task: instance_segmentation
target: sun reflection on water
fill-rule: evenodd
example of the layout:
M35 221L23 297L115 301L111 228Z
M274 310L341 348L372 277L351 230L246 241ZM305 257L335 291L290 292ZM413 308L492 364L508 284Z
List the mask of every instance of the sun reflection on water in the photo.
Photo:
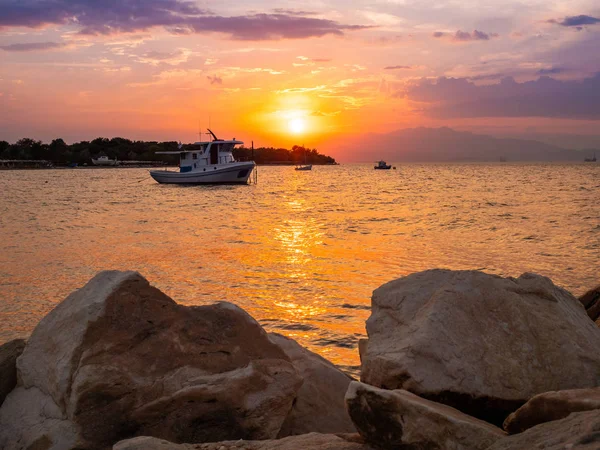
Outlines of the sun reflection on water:
M373 171L372 165L315 167L309 172L296 172L290 167L261 167L258 186L178 187L129 181L147 175L144 170L5 171L0 174L0 225L3 231L0 249L0 341L27 335L44 314L98 271L108 269L137 270L176 301L190 305L226 300L242 306L268 329L291 337L339 365L358 366L357 340L364 335L372 291L385 282L411 272L436 267L459 269L481 268L492 273L517 276L526 270L540 273L578 294L597 282L597 255L600 250L600 215L596 200L600 166L568 165L455 165L401 165L397 171Z

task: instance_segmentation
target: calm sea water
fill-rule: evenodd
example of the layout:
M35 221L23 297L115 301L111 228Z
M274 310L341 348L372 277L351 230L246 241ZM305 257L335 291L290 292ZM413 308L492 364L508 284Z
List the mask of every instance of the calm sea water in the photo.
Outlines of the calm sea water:
M40 318L72 291L103 269L137 270L178 302L189 305L225 300L239 304L270 330L287 335L352 372L358 365L357 339L365 335L364 323L369 314L371 292L386 281L428 268L475 269L507 276L517 276L526 271L539 272L578 295L600 281L600 164L504 164L398 165L398 170L374 171L371 165L315 166L312 172L296 172L290 167L260 167L257 186L184 187L157 185L143 169L0 171L0 342L29 334Z

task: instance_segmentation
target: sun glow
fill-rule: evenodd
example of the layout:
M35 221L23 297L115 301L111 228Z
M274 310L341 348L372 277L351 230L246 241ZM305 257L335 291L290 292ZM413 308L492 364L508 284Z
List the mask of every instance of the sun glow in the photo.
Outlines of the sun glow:
M304 119L300 118L295 118L288 121L288 127L291 132L295 134L299 134L303 132L306 128L306 124Z

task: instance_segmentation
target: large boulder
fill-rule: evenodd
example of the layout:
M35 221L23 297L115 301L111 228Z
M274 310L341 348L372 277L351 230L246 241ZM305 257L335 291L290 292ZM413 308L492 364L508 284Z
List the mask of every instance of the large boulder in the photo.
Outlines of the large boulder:
M574 413L563 419L542 424L531 428L522 433L511 436L498 441L493 445L487 450L523 450L527 449L560 450L600 450L600 410L591 411Z
M17 379L16 360L22 353L25 347L26 341L21 339L17 339L5 343L0 346L0 406L6 397L15 387L17 383Z
M453 408L421 398L405 390L384 390L353 381L350 386L346 395L347 408L359 432L367 442L379 448L393 450L400 449L443 450L484 450L498 440L507 436L502 430L488 423L464 414Z
M539 424L564 418L573 412L577 412L600 409L600 388L583 389L549 392L537 395L516 411L508 416L504 423L504 429L511 434L520 433L530 428Z
M329 361L299 345L296 341L275 333L270 333L269 337L272 342L280 347L290 359L297 372L303 378L303 383L295 399L291 410L282 426L279 437L303 434L312 432L323 433L355 433L356 429L346 411L344 397L352 378L338 369Z
M593 320L598 322L600 319L600 286L597 287L587 292L578 299L583 305L586 310L589 317Z
M37 325L17 363L20 384L6 399L0 410L0 448L6 450L26 448L63 449L105 449L121 439L140 435L155 436L175 442L198 442L231 439L268 439L277 437L302 381L285 353L271 341L260 325L240 308L228 303L194 307L179 305L151 285L137 272L101 272L85 286L65 299Z
M113 446L113 450L297 450L301 449L312 450L374 450L373 448L361 442L359 436L310 433L276 440L250 441L242 440L191 445L187 444L178 445L167 441L149 437L139 437L122 441Z
M588 317L580 302L566 291L556 286L547 278L532 274L524 274L518 278L505 278L476 271L429 270L390 282L373 291L372 314L367 322L368 343L362 347L362 382L389 389L405 389L419 395L454 407L466 413L501 426L506 416L535 395L546 391L597 387L600 383L600 331Z

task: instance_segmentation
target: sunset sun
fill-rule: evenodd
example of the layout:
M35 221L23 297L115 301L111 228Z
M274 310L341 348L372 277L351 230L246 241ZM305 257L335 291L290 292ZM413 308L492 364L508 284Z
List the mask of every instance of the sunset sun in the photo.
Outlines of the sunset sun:
M300 118L294 118L288 122L288 127L291 132L295 134L299 134L303 132L305 130L306 126L304 119Z

